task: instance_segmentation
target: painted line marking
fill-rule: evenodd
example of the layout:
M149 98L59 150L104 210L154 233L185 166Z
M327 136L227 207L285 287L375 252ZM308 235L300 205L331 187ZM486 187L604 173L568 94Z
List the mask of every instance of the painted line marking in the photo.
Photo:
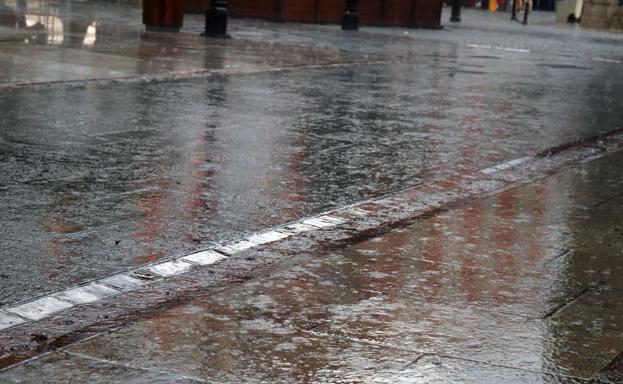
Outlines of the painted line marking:
M169 261L147 267L146 270L158 276L163 277L167 277L176 275L184 272L191 268L192 264L187 263L183 261Z
M82 286L72 287L60 292L51 293L39 299L3 309L0 313L0 331L26 322L40 320L52 314L77 305L95 302L123 291L130 291L158 279L178 275L187 271L195 265L205 266L212 265L227 258L223 253L230 255L265 244L277 241L305 232L332 227L348 221L328 214L298 222L294 222L275 229L251 235L246 239L230 242L220 245L215 249L205 250L160 263L146 266L130 272L123 272L103 278ZM351 208L360 216L368 215L367 211Z
M281 231L285 231L293 235L315 230L318 228L316 227L301 223L293 223L287 225L280 228Z
M592 58L594 61L610 63L620 64L623 62L620 60L611 59L605 58L594 57Z
M55 298L51 296L47 296L39 299L16 306L5 309L5 311L11 314L15 314L30 320L36 321L44 318L52 314L75 306L72 303Z
M531 51L527 49L504 47L487 45L475 44L467 44L468 47L473 48L489 49L496 50L500 50L509 52L526 53L530 53Z
M275 230L253 235L247 238L246 240L255 244L260 245L269 243L284 239L290 237L291 235L287 233L282 232Z
M193 263L200 265L205 266L211 265L217 263L217 262L227 258L227 257L217 252L210 250L206 250L208 251L203 251L182 257L180 260Z
M113 275L100 280L99 282L121 290L126 291L134 289L140 286L148 283L148 281L130 276L126 274L116 274L118 275Z
M217 250L222 252L230 256L234 255L236 253L253 248L257 246L257 244L244 240L239 240L241 241L236 241L224 244L217 247Z
M318 217L312 218L302 221L303 224L314 226L318 228L326 228L335 226L346 222L346 220L341 219L334 216L327 215L323 215Z
M506 170L522 164L532 159L532 157L524 157L516 159L510 161L493 166L479 171L480 173L487 174L487 175L495 173L499 171Z
M0 311L0 330L2 330L17 325L24 323L27 321L26 319Z
M467 46L471 48L479 48L488 49L492 49L493 47L489 45L473 44L468 44Z
M356 216L363 217L367 216L371 213L368 211L367 211L357 208L349 208L349 209L342 211L344 212L352 214Z
M87 285L69 289L52 296L58 299L71 302L77 304L91 303L112 295L119 293L121 291L96 283L91 283Z
M526 49L514 48L506 48L506 47L502 49L505 51L513 52L524 53L530 53L530 50Z

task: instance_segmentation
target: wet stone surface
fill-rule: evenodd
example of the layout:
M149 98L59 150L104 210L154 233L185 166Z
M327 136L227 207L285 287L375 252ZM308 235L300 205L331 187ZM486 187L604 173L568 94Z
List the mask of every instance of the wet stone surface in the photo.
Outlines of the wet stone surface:
M301 66L361 61L373 56L356 54L333 48L311 47L307 45L285 44L268 39L205 39L196 32L166 33L146 32L142 24L141 9L136 6L79 1L45 2L27 0L19 1L7 0L0 5L0 46L3 54L0 58L0 88L18 85L27 87L32 83L90 81L96 79L123 78L156 75L192 73L198 71L220 71L230 73L240 73ZM197 24L189 20L188 24Z
M623 381L623 355L620 354L617 358L612 361L605 369L596 376L596 382L606 383L611 384L618 383Z
M150 370L158 369L176 374L202 378L218 382L298 382L302 381L317 382L359 382L372 379L399 377L401 370L417 358L418 354L405 351L395 350L317 335L282 327L267 319L235 319L208 312L200 305L189 305L169 312L164 316L150 319L141 330L135 329L125 336L129 339L116 339L99 350L96 357ZM128 340L135 347L145 352L137 355L133 349L125 349ZM89 347L86 343L81 350L90 355ZM180 321L184 323L185 327L180 327Z
M62 353L55 353L39 360L31 366L18 367L9 375L3 375L3 383L11 384L24 383L33 383L49 384L79 382L85 383L104 384L114 382L134 384L143 383L166 384L174 383L185 384L196 384L206 382L202 380L194 380L190 378L165 372L159 369L151 370L138 370L132 367L124 366L90 358ZM46 370L47 374L43 374L33 367Z
M428 355L418 360L416 364L412 364L404 375L406 380L395 382L436 384L455 383L515 383L519 384L526 383L538 383L575 384L586 383L586 381L577 379L506 368L507 367L493 366L473 361L449 358Z
M509 22L509 12L488 13L476 8L462 7L462 23L448 23L450 16L450 7L444 7L442 16L443 30L414 30L407 28L362 27L357 34L340 33L339 26L328 25L320 27L303 24L254 21L236 25L236 36L272 39L290 43L300 43L330 48L338 46L344 49L368 53L391 52L409 57L433 57L444 61L461 60L454 54L456 46L466 46L472 49L470 57L479 59L481 64L488 62L495 66L495 71L504 71L501 65L509 53L538 54L544 68L553 69L559 67L581 71L606 62L591 59L595 58L610 59L616 64L623 57L615 45L623 39L618 32L580 28L574 25L556 24L554 12L531 12L529 28L517 23ZM190 31L199 31L202 27L202 16L189 16L185 28ZM472 64L459 71L465 74L478 74L490 69L484 65L476 66ZM422 54L421 48L432 43L442 49ZM581 63L570 64L565 58L582 59ZM288 29L288 34L280 33Z
M143 263L186 252L329 209L439 179L448 179L584 137L619 128L621 82L616 35L539 26L522 35L517 27L501 27L498 14L476 31L465 13L466 24L441 32L370 28L348 38L334 26L280 25L243 21L232 23L237 39L208 43L191 34L141 35L136 8L74 3L43 5L36 13L53 14L44 30L0 27L0 119L0 306ZM590 380L601 383L621 382L621 292L623 285L621 204L623 193L620 154L570 170L537 183L433 217L346 249L309 255L313 260L136 322L115 332L0 373L1 382L207 382L211 381L328 382L448 382L457 381L560 383ZM13 84L153 75L206 70L222 74L184 80L148 82L146 78L118 83L58 84L48 87ZM155 301L198 283L186 275L151 293ZM289 253L320 235L310 234L287 244ZM25 18L27 28L45 19L36 14ZM201 20L190 18L186 31L196 32ZM105 302L82 308L100 314ZM137 293L127 306L138 306L145 297ZM20 335L26 342L46 334ZM252 271L252 261L237 268ZM16 10L15 1L1 2Z
M575 31L553 27L547 15L536 15L531 35L502 24L497 15L490 18L467 11L463 27L441 31L368 28L355 35L343 35L337 26L277 25L254 21L232 21L233 40L206 41L197 37L203 18L188 16L185 34L141 34L140 12L134 7L77 2L43 3L5 1L0 14L25 14L26 29L16 22L0 29L0 83L9 84L88 79L97 80L81 87L61 83L45 88L23 87L0 92L0 259L0 303L5 305L143 263L205 247L212 242L234 238L325 210L427 182L459 175L519 157L578 138L618 128L622 110L617 93L623 80L613 63L594 62L587 53L617 59L607 51L618 35ZM218 69L222 74L187 80L98 84L97 79L125 76L159 75ZM508 32L516 34L513 44L530 44L531 53L485 48L500 45ZM581 54L567 54L573 38ZM487 29L507 30L496 39ZM33 31L39 21L46 28ZM277 73L286 67L299 70Z
M209 381L336 382L424 382L616 383L621 378L621 259L618 254L621 239L609 236L606 243L603 222L614 228L620 224L620 205L610 202L620 193L621 183L610 171L623 159L621 152L542 180L417 222L413 225L337 251L308 255L309 261L246 282L241 285L140 320L118 330L71 347L66 352L113 365ZM43 359L3 372L0 379L17 377L23 372L53 372L57 364ZM586 204L599 207L609 204L610 209L582 208Z
M232 238L331 208L412 186L432 178L443 178L484 167L567 141L569 137L606 131L616 127L615 97L602 100L603 92L576 93L587 114L611 118L586 125L575 118L560 122L570 104L545 103L520 89L492 83L477 92L474 100L484 97L491 103L470 103L469 110L460 105L465 95L476 93L469 79L451 78L433 68L407 65L304 71L294 73L211 78L207 80L31 92L23 90L0 94L2 109L0 143L0 190L2 255L4 259L1 301L12 302L113 271L198 248L211 242ZM532 126L519 119L526 102L541 121ZM508 105L509 91L515 101ZM449 83L440 91L440 81Z

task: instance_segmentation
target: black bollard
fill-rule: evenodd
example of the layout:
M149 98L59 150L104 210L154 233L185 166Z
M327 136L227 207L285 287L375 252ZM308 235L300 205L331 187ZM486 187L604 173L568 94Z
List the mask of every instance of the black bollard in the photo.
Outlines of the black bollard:
M210 4L207 13L206 11L205 30L202 36L224 38L228 37L227 31L228 15L228 0L210 0Z
M522 24L527 25L528 21L529 6L529 2L528 0L524 0L525 2L525 10L524 17L522 23Z
M343 14L342 21L342 29L346 31L354 31L358 30L359 24L358 4L358 0L347 0L345 10Z
M460 22L461 20L461 1L463 0L453 0L451 13L450 22Z

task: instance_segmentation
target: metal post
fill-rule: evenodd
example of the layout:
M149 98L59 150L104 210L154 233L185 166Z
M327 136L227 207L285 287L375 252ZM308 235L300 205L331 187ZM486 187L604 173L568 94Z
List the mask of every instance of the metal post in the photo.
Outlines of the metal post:
M358 30L359 24L358 4L358 0L347 0L345 10L343 14L342 21L342 29L346 31L354 31Z
M205 30L203 36L224 38L228 36L227 32L228 14L228 0L211 0L209 7L206 13Z
M461 22L461 1L463 0L453 0L451 13L450 22Z
M529 0L524 0L525 2L525 10L524 17L522 23L522 24L527 25L528 21L529 5Z

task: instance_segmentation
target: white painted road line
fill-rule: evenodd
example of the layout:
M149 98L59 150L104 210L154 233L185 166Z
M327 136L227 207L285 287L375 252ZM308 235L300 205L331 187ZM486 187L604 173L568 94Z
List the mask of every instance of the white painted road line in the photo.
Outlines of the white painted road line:
M293 223L284 226L279 229L283 231L290 233L292 235L294 235L310 231L316 230L318 228L313 226L300 223Z
M227 243L217 248L221 250L230 256L238 252L246 250L257 246L257 244L245 240L241 240L235 242Z
M364 217L369 215L371 213L362 209L352 207L343 211L344 212L355 215L355 216Z
M87 285L69 289L61 292L52 296L58 299L75 303L76 304L80 304L91 303L112 295L119 293L121 291L96 283L92 283Z
M477 44L468 44L467 46L471 48L489 49L496 50L500 50L509 52L526 53L530 53L531 51L527 49L526 49L507 47L494 46Z
M489 175L490 174L500 171L509 169L524 163L532 159L532 157L523 157L521 158L515 159L510 161L493 166L479 171L481 173Z
M18 325L26 322L26 320L20 317L13 315L0 311L0 330L6 329L16 325Z
M594 57L592 58L594 61L610 63L620 64L623 62L620 60L610 59L604 58Z
M344 220L333 216L327 215L317 217L313 218L302 221L302 223L313 226L319 228L327 228L335 226L347 222Z
M141 271L126 272L106 277L95 282L80 286L74 287L28 302L4 309L0 311L0 330L24 323L30 320L35 321L40 320L52 314L81 304L92 303L124 291L129 291L160 277L168 277L184 273L195 265L207 266L228 258L214 250L206 250L181 257L174 260L147 266L141 269L145 272L146 279L136 278ZM252 235L245 240L227 243L219 246L218 250L231 255L261 245L287 238L300 233L325 228L329 228L346 222L348 220L329 215L322 215L299 222L291 223L280 228ZM349 209L360 216L366 216L368 212L354 208Z
M169 261L147 267L146 270L152 273L161 277L167 277L179 274L184 272L191 268L192 264L187 263L183 261Z
M211 250L207 250L182 257L180 260L195 263L204 266L210 265L214 264L219 261L227 258L227 257L217 252Z
M286 233L275 230L253 235L247 238L247 240L258 245L266 244L280 240L292 236L288 233Z
M488 49L492 49L493 47L489 45L473 44L468 44L467 46L471 48L477 48Z
M16 306L5 309L5 311L11 314L15 314L31 320L39 320L59 311L73 307L72 303L60 300L50 296L48 296Z
M514 52L523 53L530 53L530 50L526 49L514 48L503 48L504 51Z
M118 275L113 275L100 280L99 282L124 291L131 290L140 286L148 283L148 281L132 277L126 274L116 274Z

